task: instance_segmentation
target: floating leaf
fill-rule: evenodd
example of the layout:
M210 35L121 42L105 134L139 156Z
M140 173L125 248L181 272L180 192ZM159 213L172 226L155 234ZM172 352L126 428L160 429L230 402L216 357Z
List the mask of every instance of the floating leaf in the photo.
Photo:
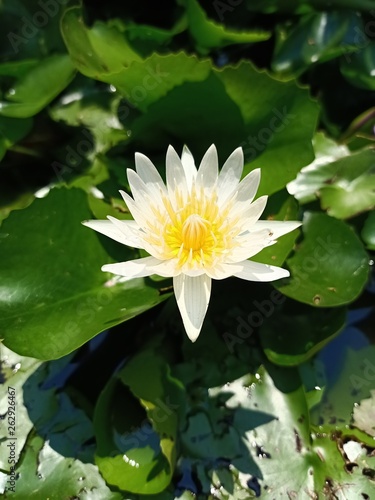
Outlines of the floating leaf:
M229 29L224 25L222 25L208 18L204 10L196 0L187 0L187 13L189 24L189 28L196 41L199 50L204 53L208 52L211 48L216 48L238 43L252 43L266 40L270 38L270 33L263 30L255 30L237 31Z
M375 43L364 37L364 33L361 39L360 50L353 54L348 55L341 60L340 70L345 79L349 81L352 86L368 90L375 90L375 85L373 71L375 60Z
M19 118L25 118L30 117L36 114L40 111L56 97L70 82L74 78L75 70L68 55L63 54L51 56L41 61L38 65L33 67L19 79L5 95L6 99L0 102L0 114L4 116Z
M375 437L375 388L371 392L371 397L361 400L360 403L354 406L353 415L353 425L370 435Z
M176 461L177 411L181 409L181 395L183 391L182 385L169 374L169 369L164 360L153 352L146 350L130 360L119 373L106 387L97 405L94 420L98 447L96 455L96 462L107 482L128 491L143 494L153 494L163 491L171 481ZM141 421L141 408L133 397L137 397L147 413ZM124 387L129 388L133 396Z
M29 208L11 213L0 228L1 274L0 326L5 345L18 353L43 359L55 359L72 351L103 330L137 315L164 300L166 295L160 296L156 287L146 285L143 279L132 280L117 285L113 280L106 283L108 277L100 268L111 260L97 236L82 226L80 222L91 217L87 202L87 195L80 190L55 189L46 198L35 200ZM124 260L134 255L133 251L120 245ZM19 253L19 248L28 249Z
M355 13L348 10L316 12L301 17L297 23L293 23L290 31L287 35L283 34L279 38L275 55L272 64L273 70L284 74L298 74L305 70L308 66L314 63L326 61L347 52L357 50L358 41L358 34L363 28L360 18Z
M367 254L360 240L346 223L323 214L310 212L305 214L302 227L304 239L295 250L294 254L287 261L292 277L288 280L282 280L274 284L282 293L298 301L317 306L328 307L346 304L354 300L361 292L367 282L369 270Z
M271 265L282 266L285 260L292 249L300 231L294 231L283 236L273 245L264 249L253 257L252 260ZM285 192L282 200L286 200L282 204L277 206L276 210L273 209L273 201L272 197L268 202L265 211L262 216L262 218L279 221L298 220L298 205L292 197L285 196ZM280 199L279 192L274 196Z
M334 177L334 172L331 171L331 165L337 160L350 154L349 149L344 145L340 145L319 131L313 138L313 143L315 155L315 160L310 164L303 168L298 174L296 178L287 185L288 192L294 196L298 200L302 203L306 203L315 200L318 194L318 190L332 177Z
M259 333L263 349L269 360L277 364L285 366L293 366L301 364L310 358L315 354L339 333L345 324L346 316L346 308L324 309L304 309L293 312L284 309L283 311L273 313L270 318L266 320Z
M361 234L364 241L369 249L375 250L375 212L371 212L368 216L366 220Z

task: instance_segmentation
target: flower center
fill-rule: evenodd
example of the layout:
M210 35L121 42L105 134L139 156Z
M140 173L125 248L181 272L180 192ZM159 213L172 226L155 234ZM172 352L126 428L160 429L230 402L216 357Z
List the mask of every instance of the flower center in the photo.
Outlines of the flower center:
M208 230L208 222L203 219L202 217L197 214L192 214L187 218L183 224L182 229L182 239L183 245L185 249L194 251L199 250L204 246Z

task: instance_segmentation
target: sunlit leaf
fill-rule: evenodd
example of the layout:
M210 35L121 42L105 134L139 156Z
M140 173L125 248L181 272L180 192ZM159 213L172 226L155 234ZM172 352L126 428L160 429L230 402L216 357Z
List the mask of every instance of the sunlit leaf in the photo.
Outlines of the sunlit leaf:
M320 213L306 213L303 220L302 231L305 239L297 246L294 254L286 261L291 272L291 278L276 283L277 288L286 295L298 301L317 306L328 307L346 304L354 300L363 289L368 279L369 267L367 254L361 242L348 225L341 221Z
M5 100L0 101L0 114L4 116L19 118L26 118L35 115L54 99L70 82L74 78L75 70L68 55L64 55L51 56L43 60L36 66L34 66L26 73L10 88L5 96Z
M28 209L14 212L4 222L0 229L1 273L0 323L5 345L19 353L41 359L55 359L72 351L103 330L137 315L165 299L166 295L160 296L156 287L146 285L144 279L134 279L118 285L101 271L101 266L112 260L100 242L100 237L81 225L81 221L91 218L86 194L79 190L55 189L45 198L35 201ZM121 246L124 260L134 256L134 252L128 248ZM111 241L106 241L107 249Z

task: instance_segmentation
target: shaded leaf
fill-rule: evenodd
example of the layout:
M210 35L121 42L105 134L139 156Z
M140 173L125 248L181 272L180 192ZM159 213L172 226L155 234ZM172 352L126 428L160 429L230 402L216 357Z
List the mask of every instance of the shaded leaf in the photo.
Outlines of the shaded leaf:
M259 334L263 348L269 360L277 364L284 366L293 366L301 364L310 358L315 354L334 337L338 334L345 325L346 315L346 308L324 309L315 309L307 310L304 308L293 313L286 311L276 312L263 324Z
M146 350L133 358L121 369L116 378L112 379L104 390L96 408L94 420L98 446L96 457L96 462L107 482L128 491L144 494L153 494L163 491L171 481L176 461L177 411L181 411L181 397L183 390L181 383L170 375L168 366L163 359L154 353ZM145 410L147 417L141 420L142 412L134 397L138 398ZM126 391L124 385L129 388L133 397Z
M361 234L364 241L369 249L375 250L375 212L370 212L366 220Z

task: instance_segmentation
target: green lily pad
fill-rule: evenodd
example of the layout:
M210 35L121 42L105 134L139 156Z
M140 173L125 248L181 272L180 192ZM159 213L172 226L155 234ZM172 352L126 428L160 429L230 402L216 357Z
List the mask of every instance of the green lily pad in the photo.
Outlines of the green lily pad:
M112 276L101 272L101 266L111 261L98 236L93 232L81 225L81 221L91 218L86 195L82 190L55 189L45 198L36 200L25 210L12 212L0 227L1 276L0 326L5 345L18 353L42 359L56 359L76 349L99 332L137 315L164 300L167 295L159 295L157 288L146 284L143 279L132 280L117 285ZM121 249L124 260L135 256L134 251L116 243L116 248ZM113 243L106 240L107 249Z
M309 416L305 393L297 371L290 368L274 369L271 364L267 369L262 368L258 373L257 380L249 385L243 378L241 391L235 391L232 398L227 401L226 405L235 408L239 405L254 411L262 410L268 413L271 418L267 423L245 432L244 444L261 472L257 477L258 496L266 499L285 498L297 498L302 491L312 499L323 492L329 499L334 492L342 491L346 494L341 498L360 498L362 494L370 496L373 489L373 481L374 457L364 449L363 454L357 461L358 468L350 473L344 466L348 462L342 449L343 443L336 434L311 434Z
M14 469L16 478L14 492L9 489L10 483L3 482L0 473L0 493L4 493L4 498L44 498L59 499L67 495L76 496L84 489L90 492L90 497L97 499L101 498L118 499L119 495L111 492L105 483L93 461L93 426L83 411L75 407L65 392L56 390L55 386L46 387L49 381L61 371L70 360L70 356L54 362L42 364L39 360L19 355L1 345L1 373L5 387L10 388L2 392L0 403L0 414L6 414L10 402L14 401L16 417L14 436L17 440L14 461L9 463L9 448L5 445L12 442L11 430L6 426L1 426L0 437L0 466L2 470L9 471L11 465ZM6 475L4 479L9 481L10 476ZM4 492L4 487L10 490Z
M196 0L187 0L187 15L189 23L189 29L196 41L198 49L203 53L207 53L210 49L222 47L233 44L240 43L249 43L263 41L269 39L271 35L269 32L262 30L256 30L236 31L228 29L225 25L222 25L212 20L208 19L207 15L204 10Z
M308 310L304 308L302 310L292 311L277 311L265 322L260 331L260 337L263 348L268 359L274 363L285 366L293 366L301 364L310 358L322 348L333 338L338 334L345 325L346 315L346 308L323 309L312 309Z
M177 416L176 410L181 410L181 396L183 388L180 382L169 374L169 369L164 360L153 352L145 350L130 360L121 370L115 378L111 379L101 395L95 411L94 422L98 446L96 454L96 462L101 472L108 483L130 492L144 494L155 494L164 490L171 481L176 460ZM146 413L137 401L134 397L138 398Z
M23 387L25 382L32 373L40 366L41 362L36 359L23 357L13 352L3 345L0 345L1 354L0 367L0 374L2 381L3 390L0 397L0 415L7 415L8 408L13 409L16 418L15 429L8 429L8 426L2 425L0 433L0 469L9 471L12 464L8 463L9 455L9 450L5 445L7 440L13 436L17 437L17 442L16 453L14 459L17 463L29 433L33 427L33 423L30 420L24 401ZM11 402L15 404L15 408L8 404L8 395L11 399ZM9 413L8 416L14 416Z
M348 218L375 207L375 170L374 165L375 155L372 150L364 150L342 159L329 165L330 177L333 181L326 180L325 184L320 188L319 192L322 208L327 210L328 214L338 218Z
M313 137L313 143L315 155L315 160L300 171L295 179L288 184L287 188L289 193L293 195L300 203L307 203L316 199L320 188L335 178L336 170L332 170L332 164L341 158L351 154L347 146L338 144L320 131Z
M349 55L341 60L340 68L341 72L345 79L349 81L351 85L368 90L375 90L375 84L373 76L373 69L375 62L375 43L368 39L361 42L363 48L357 52Z
M273 245L264 249L253 257L252 260L270 265L281 266L284 262L291 251L300 232L295 230L283 236ZM293 197L288 197L283 193L283 202L281 206L276 201L276 206L273 210L273 199L271 197L267 204L265 211L261 217L265 219L280 221L297 220L299 207ZM280 193L276 193L273 197L280 199Z
M365 432L371 436L375 437L375 388L371 392L371 397L361 400L360 403L354 406L353 415L353 425Z
M90 29L84 25L81 11L77 6L67 10L62 20L62 30L68 50L78 70L87 76L109 83L131 102L129 106L123 106L120 110L120 115L125 120L132 106L145 111L150 105L176 86L180 85L184 81L198 81L206 78L211 67L210 61L199 61L197 57L188 55L183 52L178 53L160 54L154 53L144 59L133 50L128 43L124 34L114 26L109 27L103 23L97 23ZM134 29L130 27L129 34L133 33Z
M363 29L360 18L355 13L348 10L316 12L301 17L298 23L293 23L292 28L288 34L283 33L279 38L275 55L272 62L272 67L274 71L289 75L299 74L312 64L329 60L349 51L355 51L357 47L357 32Z
M258 167L263 168L259 194L271 194L285 187L286 183L293 179L301 168L312 161L313 157L311 139L315 126L318 108L305 90L299 88L293 83L282 83L257 70L249 63L243 62L237 67L227 67L220 70L214 69L201 81L189 82L190 78L185 78L185 83L174 88L148 108L148 112L134 120L132 127L132 139L144 150L166 148L169 143L186 144L192 148L193 154L203 155L208 146L213 143L220 144L220 152L223 156L228 155L239 145L243 147L245 158L244 174ZM176 68L181 63L184 67L186 56L179 54L175 56ZM206 72L208 62L204 61L199 63ZM230 128L223 128L222 123L231 123ZM203 75L202 70L197 74Z
M324 214L307 212L303 220L302 231L305 238L297 247L294 254L286 261L291 272L291 278L277 282L275 286L284 294L298 301L312 305L323 307L331 307L350 303L360 294L367 282L369 271L368 256L360 240L347 224Z
M120 122L117 114L119 103L121 96L102 89L94 88L87 88L80 91L76 89L66 93L50 110L51 117L56 121L62 121L71 126L83 126L89 129L93 135L95 143L93 147L96 153L100 152L103 153L117 144L122 141L126 141L129 137L126 130ZM82 139L90 143L90 136L82 132Z
M312 411L312 420L315 424L319 424L325 429L333 424L338 426L343 427L352 423L352 416L353 408L359 418L361 412L357 413L359 408L358 404L371 396L371 392L375 387L375 365L373 361L375 354L375 346L369 346L356 350L349 348L345 351L343 360L336 376L327 386L323 398L322 403ZM373 421L368 421L368 427L371 427ZM361 429L361 424L356 427ZM372 443L375 444L371 438Z
M83 491L87 492L93 500L99 500L103 498L110 500L119 500L123 496L110 490L101 476L96 465L85 463L70 457L66 457L55 451L49 442L36 435L31 435L26 445L22 462L16 470L19 478L15 483L14 492L5 492L4 498L21 500L25 498L35 499L46 498L53 500L76 497Z
M349 218L367 210L371 210L375 205L375 186L374 153L372 149L366 149L350 154L346 147L337 145L323 136L314 144L319 155L315 161L300 172L295 180L288 184L288 191L303 203L311 201L317 197L321 200L322 209L327 210L328 214L338 218Z
M368 216L366 220L362 230L361 235L368 248L372 250L375 250L375 212L371 212Z
M241 62L237 67L227 67L222 70L214 70L217 76L224 85L226 92L238 107L240 111L246 126L246 135L239 144L243 147L245 158L244 174L256 168L262 168L262 176L258 194L271 194L285 187L288 182L295 178L300 169L311 162L314 157L311 141L316 124L318 113L318 106L309 96L307 90L299 87L293 82L281 82L273 78L264 71L258 71L249 62Z
M8 149L24 137L29 133L32 127L33 121L29 118L23 119L11 118L3 116L0 116L0 160L3 158L7 150Z
M75 71L69 56L64 54L51 56L41 61L38 65L33 67L19 79L5 95L6 100L3 100L0 104L0 114L4 116L19 118L26 118L35 115L54 99L71 81L74 77Z
M131 48L127 41L125 36L115 26L109 26L102 22L95 23L93 27L89 29L84 25L83 14L81 7L74 6L65 10L61 20L61 31L65 42L73 62L80 71L87 76L98 79L104 74L117 73L128 66L132 61L141 59L139 55Z

